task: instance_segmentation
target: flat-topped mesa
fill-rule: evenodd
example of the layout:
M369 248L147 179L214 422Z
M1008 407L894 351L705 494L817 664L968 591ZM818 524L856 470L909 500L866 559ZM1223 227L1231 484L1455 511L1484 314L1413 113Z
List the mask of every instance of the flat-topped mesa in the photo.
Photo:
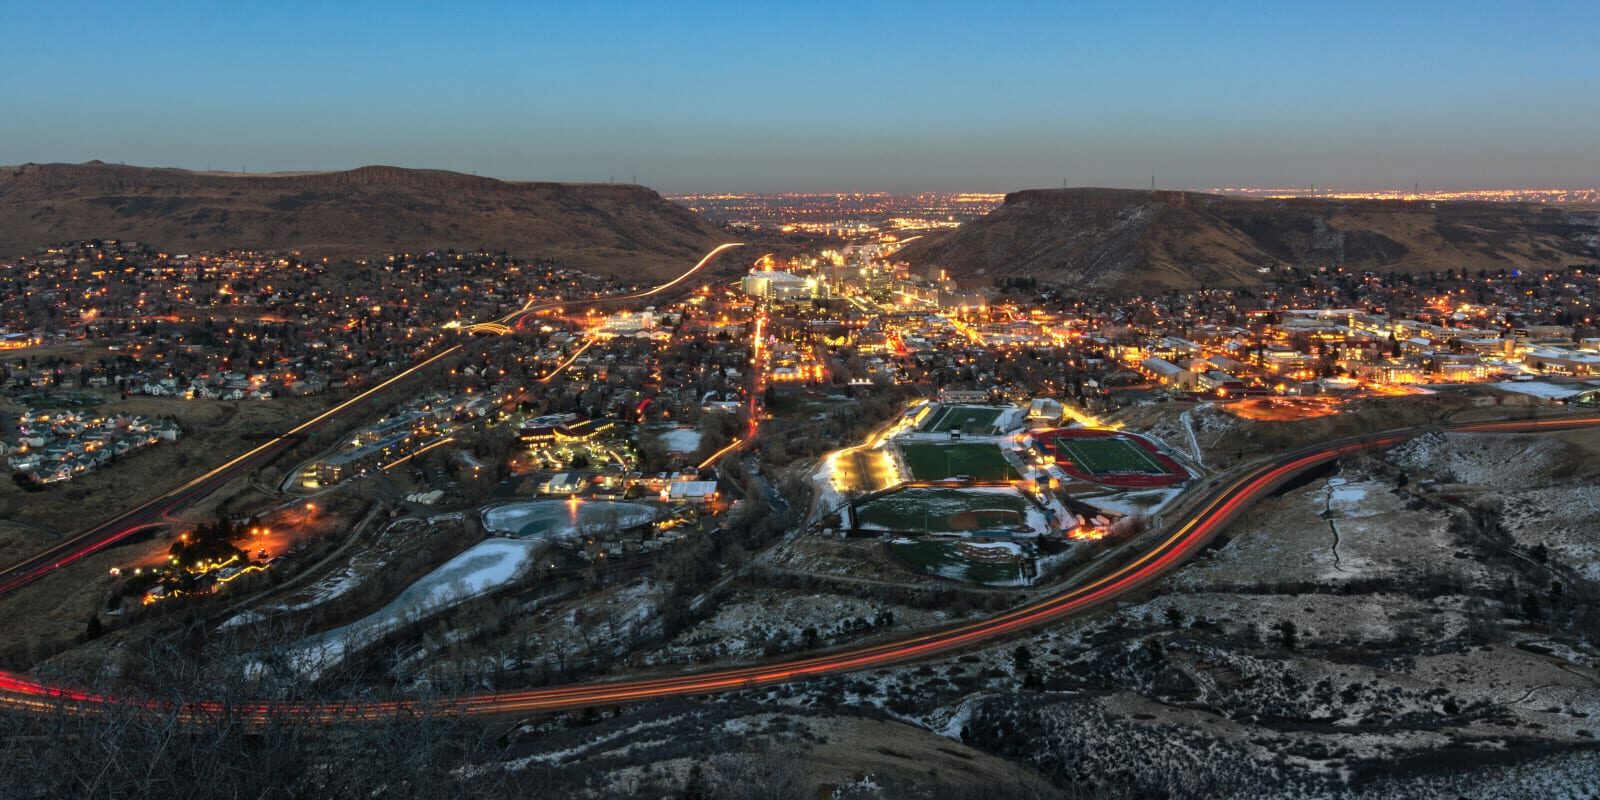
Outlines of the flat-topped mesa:
M1385 272L1522 269L1558 269L1600 262L1600 242L1593 234L1600 217L1594 209L1502 202L1426 202L1401 200L1259 199L1179 191L1088 188L1018 190L987 215L951 231L928 236L907 246L899 256L917 267L938 266L963 282L983 284L1000 277L1028 277L1073 288L1128 294L1175 289L1254 286L1273 281L1286 269L1339 268Z
M230 190L251 189L300 189L339 186L371 186L388 188L455 189L479 189L497 191L557 191L577 189L622 197L659 198L659 193L647 187L634 184L539 181L511 181L444 170L407 168L385 165L369 165L348 170L303 172L220 172L117 165L91 160L82 164L36 163L0 167L0 194L24 186L81 187L87 183L143 193L155 192L168 187L201 187L226 185Z
M558 259L573 266L641 278L675 276L727 236L709 222L646 187L628 184L516 182L453 172L378 165L337 172L202 172L88 162L83 164L29 164L0 168L0 257L20 255L52 243L95 238L124 238L184 251L241 247L268 250L297 250L311 255L369 257L391 252L487 248L520 257Z
M1222 199L1217 196L1191 192L1168 190L1142 190L1095 188L1064 188L1060 189L1032 189L1013 192L1005 196L1003 205L1028 205L1067 208L1092 209L1115 209L1142 202L1154 202L1181 207L1211 199Z

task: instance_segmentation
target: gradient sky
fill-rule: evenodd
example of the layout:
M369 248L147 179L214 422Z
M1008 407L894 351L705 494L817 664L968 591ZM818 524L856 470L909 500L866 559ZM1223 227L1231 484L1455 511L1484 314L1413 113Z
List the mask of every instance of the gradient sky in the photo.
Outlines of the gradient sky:
M1596 186L1600 179L1600 2L1544 3L1171 2L583 3L51 2L0 0L0 163L101 160L148 165L239 170L337 169L377 163L471 171L510 179L637 180L661 190L1000 190L1071 183L1116 186L1216 187L1224 185L1458 188L1519 185Z

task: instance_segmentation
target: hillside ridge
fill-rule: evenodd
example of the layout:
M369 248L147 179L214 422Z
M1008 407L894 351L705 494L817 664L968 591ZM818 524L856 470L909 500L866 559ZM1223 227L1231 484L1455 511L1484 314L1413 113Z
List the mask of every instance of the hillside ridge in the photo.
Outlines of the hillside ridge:
M547 257L602 272L656 275L673 274L727 237L712 224L646 187L628 184L517 182L447 171L374 165L332 172L221 173L88 162L81 164L25 164L0 168L0 256L15 256L52 243L93 238L133 239L171 250L245 248L300 251L313 256L356 257L430 249L492 249L527 258Z
M1489 202L1418 202L1397 200L1255 199L1184 191L1072 188L1023 190L1009 193L1000 207L960 228L912 243L900 255L915 266L944 266L953 276L974 282L1005 276L1026 276L1049 282L1124 293L1151 290L1252 286L1268 282L1276 271L1290 267L1314 269L1332 267L1391 272L1457 269L1549 269L1600 262L1600 215L1595 209Z

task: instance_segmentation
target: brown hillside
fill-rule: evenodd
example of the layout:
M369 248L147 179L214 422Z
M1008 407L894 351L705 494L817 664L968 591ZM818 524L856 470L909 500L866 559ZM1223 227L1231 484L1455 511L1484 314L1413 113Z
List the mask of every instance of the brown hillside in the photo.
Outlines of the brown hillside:
M1600 262L1600 214L1592 209L1493 203L1437 203L1396 201L1258 200L1185 192L1096 189L1054 189L1015 192L991 213L958 229L911 244L900 255L915 265L941 265L960 278L981 279L1012 275L1113 291L1248 285L1264 282L1275 268L1334 266L1381 271L1473 270L1509 268L1542 269Z
M632 185L510 182L443 171L374 166L341 172L261 174L212 173L90 163L0 166L0 256L21 254L50 243L93 238L130 239L177 251L242 247L272 250L296 249L312 255L357 256L447 248L505 250L517 256L558 258L573 266L613 273L663 275L678 272L726 238L712 224L646 188Z

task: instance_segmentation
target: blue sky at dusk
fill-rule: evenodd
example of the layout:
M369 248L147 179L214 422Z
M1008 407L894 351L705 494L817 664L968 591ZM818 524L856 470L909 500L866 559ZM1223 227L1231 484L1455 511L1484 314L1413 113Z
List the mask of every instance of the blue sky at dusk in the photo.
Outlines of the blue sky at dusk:
M0 71L0 163L90 160L233 170L337 169L377 163L471 171L510 179L625 180L630 176L661 190L1006 189L1073 184L1187 187L1226 185L1455 188L1518 185L1595 186L1600 178L1600 3L736 3L46 3L0 0L6 67Z

